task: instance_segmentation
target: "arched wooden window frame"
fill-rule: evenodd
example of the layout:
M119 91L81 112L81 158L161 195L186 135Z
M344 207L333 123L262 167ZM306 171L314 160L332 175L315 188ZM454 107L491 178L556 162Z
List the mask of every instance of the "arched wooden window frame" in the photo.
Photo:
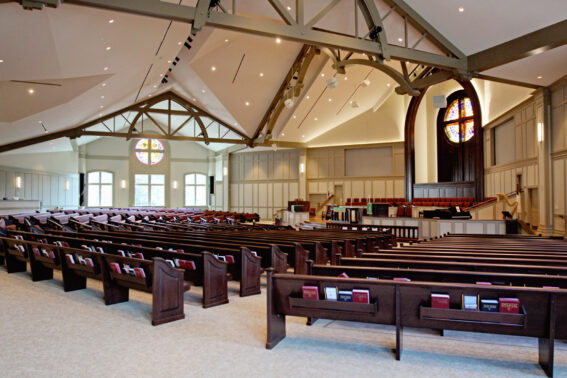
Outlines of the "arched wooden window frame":
M406 201L413 201L413 187L415 183L415 123L419 107L429 87L425 87L421 92L419 96L412 97L406 115L404 133L405 171L405 191ZM476 161L475 168L475 201L480 201L484 200L484 173L483 150L483 142L481 110L480 101L474 87L470 81L458 81L465 92L466 96L470 98L473 108L475 127L474 125L475 136L470 142L474 141Z

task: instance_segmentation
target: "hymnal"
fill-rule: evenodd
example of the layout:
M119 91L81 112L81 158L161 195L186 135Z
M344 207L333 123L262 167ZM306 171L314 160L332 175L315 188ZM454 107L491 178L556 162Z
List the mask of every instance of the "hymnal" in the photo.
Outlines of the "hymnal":
M175 268L175 265L173 261L169 259L166 259L165 262L171 266L173 268Z
M325 287L325 291L324 289L325 295L325 299L331 301L337 301L338 299L338 291L337 287Z
M85 258L86 265L92 267L94 267L94 264L92 258Z
M302 289L302 293L303 299L315 300L319 300L318 287L316 286L303 286Z
M492 285L492 283L490 282L484 282L478 281L480 282L476 282L476 285Z
M447 294L440 294L432 293L431 296L431 307L434 308L443 308L447 309L450 308L450 296Z
M143 268L138 267L134 267L136 268L133 268L135 275L138 278L146 278L145 272L144 272Z
M83 256L78 254L76 255L78 263L82 265L86 265L86 262Z
M553 286L542 286L542 288L551 289L560 289L559 287Z
M256 258L258 256L256 251L250 251Z
M499 298L499 312L506 313L518 314L519 312L520 302L518 298Z
M226 260L225 256L219 255L215 255L216 258L221 261L226 262Z
M344 291L340 290L338 293L339 297L338 296L338 301L343 302L353 302L353 292L351 291Z
M374 280L378 280L378 277L371 277L367 276L366 279Z
M96 247L96 251L100 253L104 253L104 251L102 247Z
M353 302L358 303L370 303L370 297L369 290L365 289L353 289L352 292L352 296Z
M114 262L113 262L109 264L111 270L116 273L119 274L121 274L122 273L120 267L118 263Z
M481 299L480 302L480 309L481 311L490 312L498 312L499 308L499 305L498 300L494 299Z
M65 254L65 258L68 264L75 264L75 261L73 255L67 254Z
M340 274L339 273L338 277L343 278L349 278L349 276L345 273L347 272L344 272Z
M235 263L234 256L230 255L225 255L226 262L230 263L232 263L230 264Z
M124 265L123 269L125 273L132 276L136 276L135 270L128 265Z
M32 250L35 256L41 257L41 254L38 248L34 247Z
M478 310L478 297L473 295L463 295L462 298L462 309L469 310Z
M400 281L409 282L412 280L408 278L396 277L392 279L395 281Z
M143 261L144 257L142 253L135 253L133 255L135 258L142 259Z
M122 250L117 250L117 254L118 252L121 256L126 257L125 252Z

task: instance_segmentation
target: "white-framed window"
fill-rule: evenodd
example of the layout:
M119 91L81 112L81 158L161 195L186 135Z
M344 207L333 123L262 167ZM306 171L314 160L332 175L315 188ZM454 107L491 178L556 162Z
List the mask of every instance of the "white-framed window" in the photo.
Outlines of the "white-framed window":
M195 173L185 175L185 206L189 207L194 206L207 206L206 189L206 175Z
M111 172L99 171L89 172L87 176L87 207L113 207L113 175Z
M135 174L134 180L135 184L135 206L165 206L165 175L161 174Z

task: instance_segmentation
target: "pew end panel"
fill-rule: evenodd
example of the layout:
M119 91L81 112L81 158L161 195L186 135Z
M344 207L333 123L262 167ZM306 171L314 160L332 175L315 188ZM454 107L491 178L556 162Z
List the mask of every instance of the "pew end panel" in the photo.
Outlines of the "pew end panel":
M321 242L315 242L315 263L325 265L329 260L326 247L324 248Z
M301 243L295 241L295 255L294 274L307 274L307 260L309 260L309 252L304 249Z
M227 270L228 264L215 258L213 254L209 252L202 252L203 260L203 307L206 308L227 303L228 303L228 290L227 283L228 279L227 274Z
M184 309L184 293L186 288L184 280L184 270L170 267L163 258L155 257L150 268L153 280L152 291L153 301L152 312L152 325L158 325L185 318Z
M5 264L8 273L27 272L27 263L29 260L29 252L25 241L7 237L8 238L3 238L5 246Z
M279 273L286 273L288 266L288 256L286 253L282 252L280 248L275 244L271 244L271 266L274 270L274 272Z
M261 265L262 261L261 257L254 256L247 247L241 247L241 259L240 296L247 296L261 293L261 288L260 278L262 270Z

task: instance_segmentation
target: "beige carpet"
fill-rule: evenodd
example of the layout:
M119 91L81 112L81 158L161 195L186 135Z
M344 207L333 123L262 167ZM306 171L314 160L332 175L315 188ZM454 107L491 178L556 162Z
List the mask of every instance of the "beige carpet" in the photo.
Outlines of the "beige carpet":
M5 377L90 377L94 376L115 377L136 376L151 377L222 377L226 376L253 377L399 377L415 376L428 377L545 376L537 364L537 339L454 332L448 332L444 338L430 330L405 330L403 360L396 361L391 351L395 343L393 327L367 324L320 320L308 328L303 318L289 317L287 323L287 337L272 350L265 350L265 287L261 295L243 298L238 297L238 283L231 283L229 304L204 310L200 304L200 288L193 288L185 296L186 319L155 327L150 324L151 298L149 294L131 291L131 302L109 306L103 304L101 282L88 280L88 289L69 293L63 292L59 272L52 281L32 282L28 273L9 274L0 266L0 376ZM556 377L567 376L567 344L560 342L556 346Z

